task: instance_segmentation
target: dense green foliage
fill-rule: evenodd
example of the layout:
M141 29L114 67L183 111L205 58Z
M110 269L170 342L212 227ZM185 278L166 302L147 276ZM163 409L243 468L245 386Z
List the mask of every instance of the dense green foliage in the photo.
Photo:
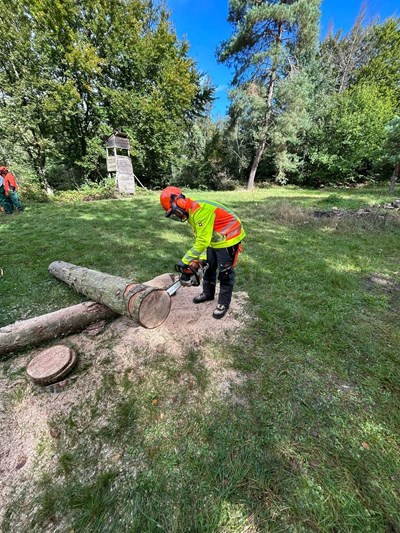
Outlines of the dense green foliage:
M395 125L400 112L398 73L400 69L400 31L398 18L367 21L365 7L348 33L330 30L323 41L319 43L320 0L233 0L229 2L228 20L232 25L232 35L218 48L218 58L234 68L230 110L226 119L215 121L211 119L212 80L199 72L189 54L190 42L178 42L164 3L147 0L118 0L112 3L101 0L25 0L0 0L0 164L10 164L22 182L25 198L39 198L47 188L59 190L76 189L88 181L100 183L106 177L105 140L112 131L121 130L129 135L134 172L146 186L155 187L170 183L215 189L233 189L236 185L272 182L311 185L352 183L384 179L398 174L398 129Z
M329 182L359 181L374 176L383 153L387 135L385 127L393 117L394 107L392 100L380 92L377 86L358 83L332 99L333 105L320 128L309 134L313 136L307 167L303 170L303 175L306 180L318 184Z
M161 182L169 177L176 152L192 116L201 112L210 98L210 88L200 86L200 75L188 54L188 44L179 43L170 25L168 14L162 5L156 6L150 0L136 0L108 2L101 0L64 1L36 0L1 0L0 49L0 142L5 162L15 164L23 155L34 169L42 184L67 188L78 184L85 178L98 180L106 175L104 140L115 130L120 129L129 134L136 174L147 184Z
M157 532L241 533L246 532L337 533L396 533L400 527L399 485L400 463L398 444L400 429L399 394L400 367L399 348L400 281L398 255L400 228L399 212L373 209L369 215L356 216L357 209L388 200L387 187L308 190L287 186L260 190L207 193L207 197L232 207L242 218L247 234L237 268L236 294L246 306L237 319L244 325L211 341L206 330L201 344L171 355L164 344L148 351L132 342L138 331L120 320L95 338L85 334L62 340L79 351L76 379L64 393L53 395L36 388L25 374L32 352L20 353L0 363L2 419L11 420L16 433L28 440L14 452L29 455L25 467L15 471L15 489L3 502L4 520L0 525L2 533L57 531L82 533ZM169 270L192 242L191 228L164 218L156 193L139 193L134 199L31 205L21 214L0 217L0 237L5 243L15 234L18 244L3 247L2 262L0 324L35 316L81 301L81 296L46 272L51 261L60 259L142 282ZM315 217L314 212L329 213L334 205L347 214L343 217ZM167 327L162 335L154 329L147 336L171 343L171 332ZM182 336L191 319L191 305L187 306L188 319L180 324ZM172 330L178 345L181 338L179 330Z
M254 185L255 176L266 148L273 122L275 91L278 84L291 77L291 75L313 58L317 49L317 41L320 0L287 2L257 2L245 0L235 0L230 2L228 20L236 27L230 40L222 43L219 53L220 60L235 68L234 82L242 92L256 91L259 95L264 93L264 97L260 100L255 112L251 110L251 129L253 137L253 158L248 183L250 190Z
M283 183L314 184L345 183L390 177L389 158L396 165L388 151L388 145L393 146L394 130L388 126L398 112L400 105L398 77L396 73L400 68L400 38L399 19L389 19L382 24L375 21L366 24L364 7L349 34L330 32L318 48L315 41L317 22L315 15L319 2L261 2L253 0L231 0L230 5L230 20L236 25L231 40L222 44L221 61L233 61L236 72L233 82L240 86L233 96L228 131L234 123L241 135L245 149L242 159L254 163L246 167L251 188L256 168L258 181L273 180ZM238 169L232 176L242 178L243 171ZM245 77L253 81L250 85Z

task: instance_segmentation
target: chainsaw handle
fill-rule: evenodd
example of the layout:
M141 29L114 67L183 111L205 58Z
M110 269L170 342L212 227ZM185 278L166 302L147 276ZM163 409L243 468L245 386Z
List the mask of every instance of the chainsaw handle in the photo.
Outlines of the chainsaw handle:
M197 260L192 260L189 264L185 264L181 261L175 265L175 270L181 273L180 278L183 284L188 285L195 286L199 286L203 278L204 272L208 267L208 264L205 265L201 262Z

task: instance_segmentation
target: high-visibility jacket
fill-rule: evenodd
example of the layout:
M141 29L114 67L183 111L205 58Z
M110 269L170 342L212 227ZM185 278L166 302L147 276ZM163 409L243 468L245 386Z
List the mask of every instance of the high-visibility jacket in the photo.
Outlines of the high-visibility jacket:
M15 177L12 173L8 172L4 177L3 175L4 181L4 185L5 193L7 196L11 188L16 191L18 190L18 185Z
M196 240L191 249L190 248L181 260L186 264L195 259L199 259L208 247L215 248L224 248L232 246L242 241L246 234L243 228L240 220L230 209L219 203L206 200L193 200L187 197L186 202L186 210L189 214L188 221L194 232Z

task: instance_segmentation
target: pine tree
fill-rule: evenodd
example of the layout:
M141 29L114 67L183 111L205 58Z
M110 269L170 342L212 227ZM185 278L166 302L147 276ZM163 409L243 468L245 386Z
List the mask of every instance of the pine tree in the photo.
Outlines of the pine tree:
M249 81L263 87L265 91L265 107L261 124L256 125L259 135L247 185L248 189L253 189L258 167L265 150L273 116L275 87L278 81L286 78L291 70L299 67L315 54L317 45L320 0L230 0L228 20L235 28L230 40L222 43L218 53L220 61L234 67L235 73L233 84L237 86L245 86Z

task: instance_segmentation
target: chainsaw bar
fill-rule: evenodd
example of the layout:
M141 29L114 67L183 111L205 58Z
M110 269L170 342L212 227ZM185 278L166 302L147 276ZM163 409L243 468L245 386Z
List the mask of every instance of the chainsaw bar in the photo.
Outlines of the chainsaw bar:
M180 280L178 280L166 290L167 294L169 294L169 296L174 296L172 295L176 294L177 290L182 287Z

